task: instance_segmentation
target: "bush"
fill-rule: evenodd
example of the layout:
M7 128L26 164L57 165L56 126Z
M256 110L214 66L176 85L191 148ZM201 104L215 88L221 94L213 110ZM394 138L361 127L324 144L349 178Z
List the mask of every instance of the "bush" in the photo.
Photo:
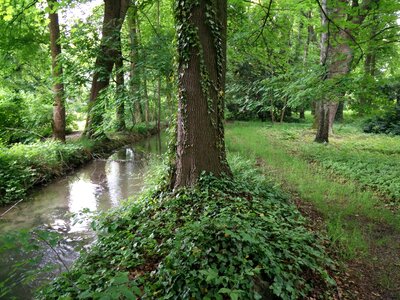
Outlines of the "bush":
M316 286L335 284L325 269L331 262L326 256L318 238L304 227L304 218L280 191L274 188L258 173L250 168L251 162L236 157L231 161L236 179L220 179L203 175L196 188L180 190L175 194L160 190L148 192L138 200L132 199L115 211L104 215L97 224L98 240L89 253L82 256L71 271L61 276L39 294L39 299L100 299L121 299L119 297L149 299L298 299L310 294Z
M380 133L396 135L400 135L400 104L397 104L393 110L382 117L376 117L373 119L369 119L365 124L363 128L364 132L369 133L374 133L378 134Z
M46 182L51 178L62 174L74 166L84 161L89 159L88 155L83 144L75 143L67 144L51 141L33 143L28 145L20 144L16 144L9 148L4 147L0 149L0 206L22 198L26 195L27 191L35 185Z

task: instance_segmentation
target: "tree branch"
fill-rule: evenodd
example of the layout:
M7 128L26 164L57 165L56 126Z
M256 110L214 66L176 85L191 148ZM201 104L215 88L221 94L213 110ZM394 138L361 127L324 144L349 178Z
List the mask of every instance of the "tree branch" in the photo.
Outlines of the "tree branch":
M269 3L265 17L263 19L263 26L262 24L260 32L257 36L253 43L255 43L260 37L262 35L267 22L270 15L272 3L273 3L273 0L269 0Z

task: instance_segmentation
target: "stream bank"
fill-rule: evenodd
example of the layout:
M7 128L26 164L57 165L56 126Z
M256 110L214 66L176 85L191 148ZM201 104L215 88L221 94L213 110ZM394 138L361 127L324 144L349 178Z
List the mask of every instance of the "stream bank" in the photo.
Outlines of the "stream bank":
M92 228L91 214L97 214L118 206L121 200L140 194L144 186L144 177L150 157L155 154L162 154L165 150L165 141L161 139L160 134L131 144L125 145L107 158L96 158L66 176L56 179L47 185L33 190L27 200L19 204L0 219L0 299L31 299L34 291L37 287L69 269L71 265L79 256L80 250L86 252L96 238ZM42 235L51 241L51 235L57 235L57 242L51 245L39 240L37 235ZM28 249L27 242L38 245L37 249ZM91 211L89 215L82 214L82 211ZM13 248L7 249L7 243ZM51 264L53 268L45 270ZM33 281L29 278L33 275Z
M42 186L50 182L55 179L67 174L86 163L90 161L94 158L105 157L114 150L128 144L132 144L157 133L157 126L150 127L141 127L129 132L114 134L105 141L94 141L85 139L71 140L64 144L54 141L50 141L38 142L30 144L16 144L9 148L0 148L0 206L9 205L16 202L21 201L27 196L32 188ZM0 208L0 215L6 210Z

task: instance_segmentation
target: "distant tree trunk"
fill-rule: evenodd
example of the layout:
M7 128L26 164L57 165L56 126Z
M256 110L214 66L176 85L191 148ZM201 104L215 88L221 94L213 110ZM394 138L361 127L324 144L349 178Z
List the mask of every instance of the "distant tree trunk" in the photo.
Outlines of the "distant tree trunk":
M176 188L195 185L202 172L211 173L215 176L230 175L231 172L226 159L223 122L224 114L224 103L226 59L227 0L200 0L195 3L181 0L182 5L176 5L175 15L178 31L178 70L179 96L177 126L177 143L175 167L171 181L171 187Z
M161 73L159 70L158 74L157 87L157 100L158 105L157 116L157 128L160 133L161 127ZM160 14L160 1L162 0L157 0L157 29L159 33L161 31Z
M60 34L59 23L58 18L58 14L55 10L54 5L58 0L48 0L48 6L50 10L49 16L50 22L49 24L51 53L52 61L53 92L54 93L53 112L53 137L65 143L65 131L66 127L65 112L64 90L63 79L63 72L61 64L58 61L59 56L61 53L61 46L59 42Z
M372 97L371 97L369 85L375 76L376 70L376 56L375 49L370 44L367 48L365 57L364 66L363 87L363 91L360 97L360 103L359 115L363 115L367 110L372 101ZM370 37L371 39L375 36L376 32L376 26L374 26L371 31Z
M337 111L335 117L335 121L342 122L344 118L344 101L340 101L338 104Z
M321 44L321 61L322 65L326 66L326 76L324 79L331 79L340 78L346 75L350 72L353 58L353 51L350 45L353 43L351 28L331 28L329 33L328 20L325 15L331 10L332 11L329 16L334 22L339 23L347 20L353 24L358 26L362 24L372 6L377 4L380 0L366 0L362 2L362 7L359 7L358 0L352 0L351 3L353 13L358 12L357 16L346 15L346 11L349 7L350 0L336 0L336 6L328 10L327 7L327 0L321 0L322 8L325 13L321 12L323 27L328 28L327 32L322 33ZM338 92L333 99L322 99L323 105L318 106L323 110L327 109L329 111L320 113L319 116L329 116L319 120L318 131L315 141L320 142L328 142L328 136L333 130L333 124L340 99L344 96L343 92ZM320 134L326 134L326 136L317 136ZM327 135L325 128L328 127ZM336 91L332 91L333 96ZM322 124L326 122L329 124Z
M149 111L149 98L147 84L147 79L146 70L144 73L143 80L143 84L144 102L144 116L146 125L148 125L150 120Z
M335 118L338 108L339 103L337 102L328 102L328 112L329 116L328 121L328 130L330 135L333 134L333 124L335 120Z
M318 101L316 107L316 115L318 112L318 115L319 125L317 129L317 133L315 138L315 142L322 143L328 143L329 141L329 111L328 104L321 101Z
M305 111L304 107L301 107L299 113L299 118L301 119L305 119Z
M160 132L161 128L161 75L158 76L157 85L157 105L158 103L157 112L157 128Z
M100 137L104 137L104 133L102 131L96 132L102 125L103 119L103 113L102 109L96 106L99 95L101 91L109 86L110 78L113 67L118 58L118 42L120 38L120 31L128 7L127 0L104 0L105 4L104 9L104 15L102 31L102 37L99 54L96 59L89 102L88 107L89 111L86 123L85 131L85 135L91 138L96 136Z
M309 51L309 46L315 34L314 33L314 28L312 25L308 25L307 28L307 38L304 49L303 58L303 64L306 64L307 62ZM310 10L306 15L307 19L311 19L312 14Z
M130 58L131 62L130 67L130 86L131 96L133 100L134 110L134 118L133 122L137 124L142 122L141 107L140 100L140 73L137 64L139 60L139 48L138 25L138 9L135 3L131 1L131 3L128 15L128 23L130 43Z
M174 112L175 108L175 103L173 99L173 73L171 70L166 77L165 79L166 83L166 99L167 105L169 108L169 113L170 115Z
M321 40L321 64L326 65L326 78L327 80L346 75L350 72L350 68L353 57L353 51L349 45L350 39L349 33L344 29L332 29L330 33L326 32L322 33ZM333 125L338 107L338 98L342 97L342 94L338 95L337 99L324 99L318 108L326 111L319 112L317 135L315 139L316 142L328 142L328 136L333 133ZM339 4L334 8L330 17L337 21L338 20L344 20L345 18L344 6L339 3L346 3L350 0L338 0ZM325 13L321 12L323 26L328 28L328 20L324 14L328 14L327 1L323 0L322 5Z
M116 69L116 87L117 91L116 96L116 102L117 106L116 110L117 128L118 131L123 131L126 129L125 116L125 105L124 101L125 95L124 74L123 63L123 59L121 45L121 41L119 40L118 58L115 65Z
M309 47L314 35L314 29L312 25L308 25L307 28L307 37L306 42L304 47L303 58L303 66L306 67L309 53ZM305 119L305 108L307 104L302 104L300 108L299 114L299 118L301 119ZM311 112L314 116L315 112L315 104L313 101L311 104ZM312 15L311 11L309 11L305 16L309 19L311 19Z
M315 103L315 109L314 118L315 116L313 127L316 126L317 130L315 141L319 143L329 142L329 115L328 106L325 100L321 100ZM328 31L328 20L325 14L329 13L328 12L327 7L327 0L322 0L321 3L322 10L321 13L321 26L325 31L321 33L320 51L320 61L321 65L326 66L328 55L329 48L328 45L329 38Z
M147 74L146 69L144 69L142 74L143 86L143 97L142 102L144 105L144 110L143 112L142 107L139 103L139 107L141 112L141 116L144 116L144 119L147 126L149 125L150 118L149 113L149 97L148 93ZM137 19L137 29L138 43L140 44L141 40L141 36L140 23L138 17ZM141 53L141 60L145 62L147 56L146 51L144 48Z

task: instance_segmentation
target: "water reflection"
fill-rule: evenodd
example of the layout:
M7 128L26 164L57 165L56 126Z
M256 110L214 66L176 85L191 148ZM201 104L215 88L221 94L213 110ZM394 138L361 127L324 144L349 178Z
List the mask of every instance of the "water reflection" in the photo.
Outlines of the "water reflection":
M80 222L75 222L74 214L78 214L85 209L95 212L103 211L118 205L120 200L141 192L143 188L143 174L146 170L149 153L161 153L166 148L160 137L155 137L137 144L133 147L126 147L116 152L106 160L97 160L93 161L73 174L59 180L35 192L28 200L21 203L0 219L0 235L4 236L8 232L18 229L29 229L38 228L61 233L63 238L56 248L57 253L68 266L78 257L77 247L88 246L93 241L94 235L89 226L90 221L85 219ZM31 299L31 290L42 282L54 277L59 272L64 269L55 252L44 246L37 255L43 257L35 267L39 269L50 262L59 265L57 269L45 274L32 285L20 284L12 290L12 295L18 299ZM23 254L14 252L1 253L0 260L0 283L8 278L19 282L26 276L25 271L20 270L12 276L12 263L20 261L24 258ZM3 207L0 214L7 209Z

